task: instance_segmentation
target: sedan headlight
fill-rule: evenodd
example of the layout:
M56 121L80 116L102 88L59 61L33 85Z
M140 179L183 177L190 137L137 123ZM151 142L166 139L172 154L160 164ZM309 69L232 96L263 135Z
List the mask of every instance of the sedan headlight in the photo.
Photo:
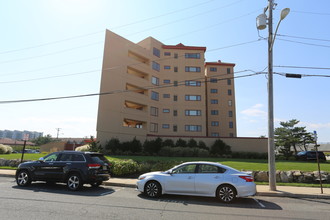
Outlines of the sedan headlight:
M146 178L146 176L141 176L137 179L140 180L142 180Z

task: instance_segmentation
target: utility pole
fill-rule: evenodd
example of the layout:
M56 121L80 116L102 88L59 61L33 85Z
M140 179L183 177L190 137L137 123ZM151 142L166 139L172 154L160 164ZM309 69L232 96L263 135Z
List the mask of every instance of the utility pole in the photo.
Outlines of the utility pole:
M257 30L261 30L265 29L268 24L268 85L268 159L269 181L269 186L271 191L276 191L276 178L275 157L275 153L274 132L274 112L273 89L273 48L276 35L279 26L282 20L289 14L290 10L289 8L286 8L281 11L281 15L280 20L277 25L274 36L273 33L273 12L275 4L273 0L268 0L268 6L264 9L264 13L257 17ZM268 19L265 13L268 9Z
M269 12L268 19L268 32L269 30L268 39L268 150L269 154L268 155L269 177L269 186L271 191L276 191L276 176L274 143L274 115L273 92L273 7L274 5L273 0L269 0L268 11Z
M59 136L59 130L60 132L61 128L56 128L57 132L57 141Z

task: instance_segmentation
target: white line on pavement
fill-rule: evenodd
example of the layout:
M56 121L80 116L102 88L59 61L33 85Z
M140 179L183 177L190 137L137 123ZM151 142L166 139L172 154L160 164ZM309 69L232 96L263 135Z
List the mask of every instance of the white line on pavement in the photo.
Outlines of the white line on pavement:
M265 205L264 205L258 200L254 198L255 201L263 208L265 208Z

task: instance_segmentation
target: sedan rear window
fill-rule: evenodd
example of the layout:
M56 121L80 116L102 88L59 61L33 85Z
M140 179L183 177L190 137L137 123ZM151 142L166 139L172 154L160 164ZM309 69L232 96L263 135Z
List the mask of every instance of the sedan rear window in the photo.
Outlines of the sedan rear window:
M212 165L203 164L199 165L198 172L199 173L223 173L227 170L221 167L216 166Z

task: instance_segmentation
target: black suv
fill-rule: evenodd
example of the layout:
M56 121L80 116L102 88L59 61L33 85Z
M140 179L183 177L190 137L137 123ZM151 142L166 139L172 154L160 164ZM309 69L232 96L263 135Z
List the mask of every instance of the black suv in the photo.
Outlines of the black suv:
M299 152L296 156L296 159L299 160L315 160L317 159L316 154L316 151L301 151L303 152ZM318 157L320 161L326 161L326 159L325 155L322 151L318 151L317 154L318 152Z
M16 181L19 186L28 186L33 181L44 181L52 183L57 182L63 182L67 184L68 189L74 191L79 189L86 183L96 187L103 183L102 182L110 179L110 163L102 154L93 152L61 151L63 152L54 152L36 161L21 163L16 172Z

